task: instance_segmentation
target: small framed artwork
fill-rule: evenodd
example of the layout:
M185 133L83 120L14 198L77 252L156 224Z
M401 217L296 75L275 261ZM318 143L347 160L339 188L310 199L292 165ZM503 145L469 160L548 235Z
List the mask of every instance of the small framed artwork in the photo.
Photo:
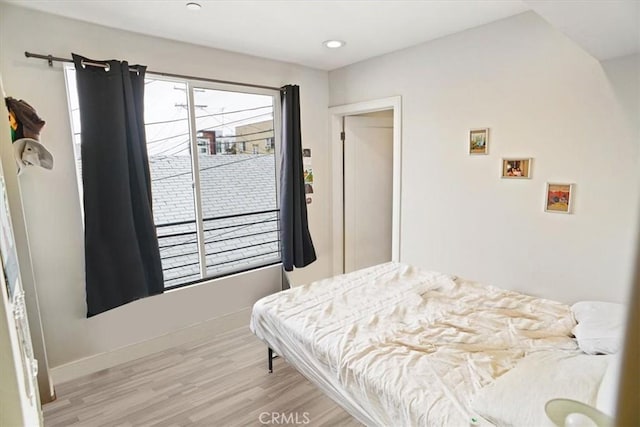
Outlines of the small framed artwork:
M531 174L531 170L532 158L502 158L502 178L530 178Z
M489 132L489 128L485 128L481 129L474 129L470 130L469 137L469 153L474 155L479 154L488 154Z
M554 183L547 183L545 201L545 212L564 213L571 213L574 184Z
M313 175L313 171L311 167L309 166L304 168L303 175L304 183L313 184L314 182Z

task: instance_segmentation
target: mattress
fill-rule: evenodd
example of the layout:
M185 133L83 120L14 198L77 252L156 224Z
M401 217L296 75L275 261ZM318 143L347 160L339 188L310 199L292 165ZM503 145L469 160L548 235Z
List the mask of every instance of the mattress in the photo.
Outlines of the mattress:
M367 425L452 426L475 424L479 418L470 408L470 401L475 392L509 370L527 354L547 350L577 350L577 344L570 334L575 322L567 305L397 263L387 263L351 273L293 288L261 299L253 307L250 327L255 334L361 422Z

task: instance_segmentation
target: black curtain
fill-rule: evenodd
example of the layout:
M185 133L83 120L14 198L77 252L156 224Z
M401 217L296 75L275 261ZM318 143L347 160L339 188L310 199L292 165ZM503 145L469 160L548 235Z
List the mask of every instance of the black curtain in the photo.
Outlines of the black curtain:
M164 288L162 268L152 210L151 185L144 126L144 81L146 66L134 66L131 72L127 61L94 61L74 54L81 123L81 145L84 206L87 316L92 316L140 298L161 293ZM87 65L86 62L107 63L109 68Z
M303 171L300 114L299 89L298 85L286 85L281 92L282 106L282 150L280 180L280 218L282 262L285 271L292 271L294 267L299 268L307 266L316 260L316 254L308 228L307 210L306 206Z

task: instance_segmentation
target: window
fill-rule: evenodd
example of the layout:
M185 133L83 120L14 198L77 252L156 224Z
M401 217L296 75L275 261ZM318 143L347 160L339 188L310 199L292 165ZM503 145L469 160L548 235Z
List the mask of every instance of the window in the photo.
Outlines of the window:
M274 138L272 137L270 137L265 140L265 148L267 151L275 149L274 148Z
M279 228L275 150L258 151L255 143L251 154L245 152L246 144L275 138L279 95L271 91L253 90L249 92L231 91L203 82L164 78L148 74L145 83L145 126L152 184L154 215L165 280L165 288L171 288L280 262ZM80 178L80 120L74 68L65 68L77 166Z

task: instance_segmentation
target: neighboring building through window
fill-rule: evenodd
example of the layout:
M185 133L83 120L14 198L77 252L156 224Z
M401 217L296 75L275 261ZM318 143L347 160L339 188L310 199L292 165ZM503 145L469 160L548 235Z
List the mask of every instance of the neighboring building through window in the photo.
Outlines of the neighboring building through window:
M248 142L252 144L252 147L258 147L251 152L254 154L273 154L275 149L274 143L274 134L272 121L268 120L263 120L261 121L245 125L238 126L236 129L236 144L244 144Z
M264 143L268 140L275 141L274 105L279 99L278 94L233 92L218 89L203 83L166 79L148 74L145 83L145 125L152 185L154 216L158 237L166 289L275 263L280 261L279 222L276 198L276 174L275 143L269 150ZM80 178L80 123L74 69L68 66L66 74L76 157ZM195 116L195 129L191 128L190 114ZM248 141L253 149L250 154L246 151Z

